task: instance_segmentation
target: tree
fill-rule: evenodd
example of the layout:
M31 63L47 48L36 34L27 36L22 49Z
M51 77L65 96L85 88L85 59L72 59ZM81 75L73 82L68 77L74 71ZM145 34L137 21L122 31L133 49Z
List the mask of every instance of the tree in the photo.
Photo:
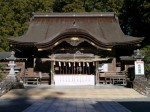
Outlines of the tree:
M119 16L121 14L121 10L123 5L123 1L125 0L108 0L106 4L106 7L107 11L112 12L116 12Z
M149 17L146 17L149 15L149 11L148 11L150 8L149 3L147 1L149 0L124 0L124 3L122 8L120 17L121 21L121 26L124 32L127 34L134 36L142 36L147 37L149 34L148 28L149 26Z
M123 2L123 0L117 1L119 0L55 0L53 8L54 13L55 12L109 12L107 11L113 12L117 12L117 14L122 6Z
M83 6L83 2L79 0L72 0L68 1L68 4L63 7L62 10L65 12L85 12L85 10Z
M138 36L145 37L145 39L141 47L143 47L142 50L144 52L145 58L144 57L145 65L145 70L150 70L150 50L149 52L150 46L150 30L149 32L150 26L150 11L149 13L150 8L150 4L149 0L125 0L122 8L120 17L121 21L121 26L123 30L126 34L134 36Z
M84 12L85 10L83 6L83 1L79 0L55 0L54 3L53 8L53 12Z
M144 60L145 64L145 69L146 71L150 71L150 45L148 45L143 48L142 49L142 54L145 56L143 60Z
M52 12L52 10L53 0L0 0L0 39L1 43L0 47L0 51L8 51L9 49L9 47L7 41L6 42L7 38L9 38L19 36L24 34L27 29L31 18L33 14L33 12Z

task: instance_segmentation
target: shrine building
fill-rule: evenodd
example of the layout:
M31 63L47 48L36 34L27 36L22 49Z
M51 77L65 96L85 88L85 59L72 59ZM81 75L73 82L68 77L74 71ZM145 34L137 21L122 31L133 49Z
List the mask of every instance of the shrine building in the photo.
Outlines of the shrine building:
M143 41L144 37L135 37L129 36L124 34L120 27L118 18L114 12L107 12L103 13L35 13L31 21L28 29L26 33L20 37L10 38L7 40L12 48L16 49L16 55L22 58L27 58L27 61L25 63L25 71L22 76L25 83L29 83L33 81L28 79L33 77L37 77L37 85L39 80L44 83L48 83L54 85L94 85L103 83L99 77L106 75L110 76L119 75L123 75L131 63L120 59L121 56L131 56L134 50L138 48L139 44ZM110 79L108 82L109 83L112 83ZM104 83L108 83L105 79Z

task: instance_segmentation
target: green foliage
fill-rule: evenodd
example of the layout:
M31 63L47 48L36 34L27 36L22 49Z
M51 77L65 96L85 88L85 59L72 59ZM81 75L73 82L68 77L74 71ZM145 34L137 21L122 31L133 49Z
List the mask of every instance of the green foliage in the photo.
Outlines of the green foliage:
M150 26L150 11L149 13L150 8L150 4L149 0L124 0L122 9L120 10L120 14L119 18L121 21L120 20L121 26L122 28L125 33L133 36L138 36L145 37L145 39L143 43L142 44L142 49L143 53L145 56L144 60L145 62L145 70L146 70L150 71L150 40L150 30L149 32Z
M9 49L9 45L6 39L7 38L4 38L0 36L1 40L0 48L0 52L4 51L8 51Z
M145 56L144 60L145 62L145 70L146 70L150 71L150 50L149 52L150 46L150 30L149 32L150 26L150 11L149 13L150 7L150 2L147 0L125 0L122 8L120 17L121 21L122 28L125 33L134 36L138 36L145 37L145 39L142 45L142 50Z
M148 10L150 10L150 2L149 4L148 0L124 0L123 6L121 12L120 18L121 20L122 28L126 34L129 34L133 36L143 36L147 38L150 34L148 30L150 27L150 14Z
M85 11L83 6L83 2L80 0L55 0L54 3L53 8L53 12L84 12Z
M85 12L84 7L82 5L82 1L78 0L68 0L67 6L66 4L62 9L64 12Z
M2 73L0 73L0 83L6 76L6 74Z
M145 70L150 71L150 45L148 45L143 48L142 49L142 53L145 57L144 58L145 66Z
M7 76L4 74L5 73L0 72L0 81L4 78ZM1 68L4 67L5 67L5 65L0 63L0 70L1 72Z
M1 69L4 65L0 63L0 71Z
M53 0L4 0L0 0L0 43L1 41L0 47L0 51L8 51L9 49L8 43L6 42L7 38L15 37L23 35L27 29L31 18L33 14L33 12L52 12L52 10Z
M116 12L118 15L122 13L120 11L123 5L123 1L125 0L108 0L107 4L106 2L107 11L112 12Z
M119 13L119 11L122 7L123 1L125 0L119 0L121 1L115 0L56 0L54 1L53 10L55 12L110 12L108 11L112 12L116 12Z

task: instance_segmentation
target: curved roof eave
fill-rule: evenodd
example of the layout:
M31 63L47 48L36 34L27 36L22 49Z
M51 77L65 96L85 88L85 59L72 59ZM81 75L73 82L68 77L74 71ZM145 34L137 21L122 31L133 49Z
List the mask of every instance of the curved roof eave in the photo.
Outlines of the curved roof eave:
M138 44L142 42L145 38L146 37L134 37L126 35L125 36L126 39L127 37L126 41L119 42L113 43L116 45L126 45L129 44L127 45L131 44L130 45L134 44Z
M91 35L93 34L88 34L90 33L81 29L71 28L73 29L68 29L62 32L51 40L49 39L43 41L38 43L35 43L35 44L38 48L42 48L51 46L55 44L57 42L63 39L73 36L78 36L84 39L88 40L92 42L97 46L101 48L106 48L110 47L108 48L112 47L112 44L111 43L107 43L107 41L101 38L100 39L102 40L98 40Z
M28 45L35 46L35 43L37 42L31 42L19 41L15 38L15 39L8 38L7 41L10 43L8 44L19 45ZM18 37L16 38L20 38L22 37Z

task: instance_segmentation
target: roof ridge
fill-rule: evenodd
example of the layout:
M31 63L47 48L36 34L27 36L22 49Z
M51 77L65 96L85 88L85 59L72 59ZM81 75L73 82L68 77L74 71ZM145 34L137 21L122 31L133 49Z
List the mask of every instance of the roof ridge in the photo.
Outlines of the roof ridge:
M89 12L91 13L87 12L71 12L69 13L33 13L34 17L33 15L33 19L35 17L115 17L116 15L116 13L114 12Z

